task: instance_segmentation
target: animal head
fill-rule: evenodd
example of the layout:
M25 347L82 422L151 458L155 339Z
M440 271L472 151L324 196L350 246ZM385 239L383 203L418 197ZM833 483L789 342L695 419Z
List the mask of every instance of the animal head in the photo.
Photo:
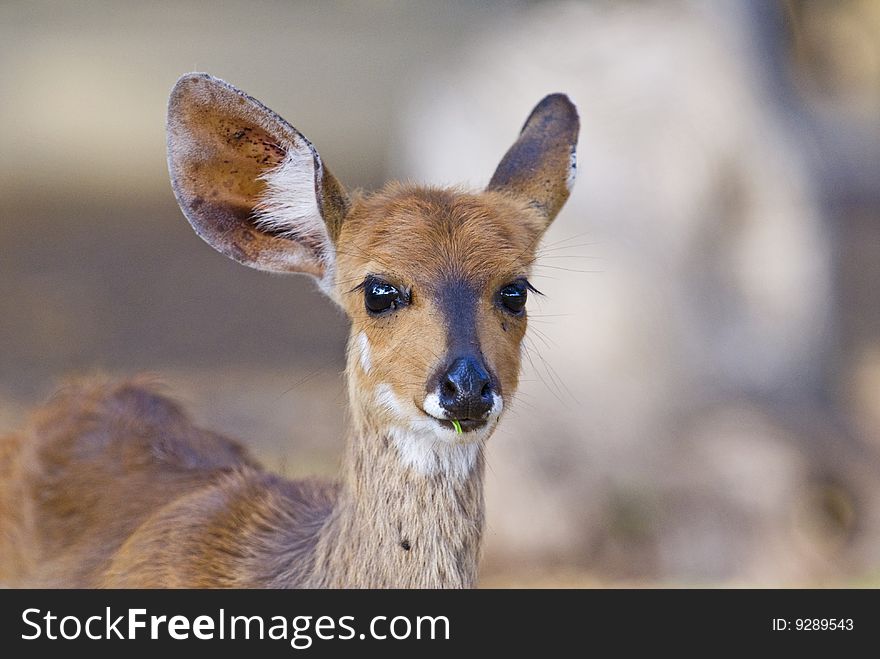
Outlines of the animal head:
M514 144L503 157L485 191L472 192L391 183L372 195L349 195L325 165L313 145L281 117L234 87L206 74L188 74L178 81L170 98L168 116L169 169L177 201L197 233L218 251L250 267L277 272L305 273L315 278L323 291L343 308L351 320L348 371L353 407L363 423L437 441L472 444L490 434L517 387L528 294L535 291L528 279L540 238L567 199L574 180L578 117L573 104L562 94L549 95L535 107Z

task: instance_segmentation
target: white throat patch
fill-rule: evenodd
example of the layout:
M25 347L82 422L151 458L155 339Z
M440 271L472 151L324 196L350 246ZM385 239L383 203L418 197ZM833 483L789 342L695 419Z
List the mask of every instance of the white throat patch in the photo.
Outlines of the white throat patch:
M440 437L435 433L424 433L395 427L388 433L402 462L416 472L427 476L442 474L456 481L465 480L473 469L480 446L480 441L469 441L465 443L454 443Z
M481 446L494 429L503 407L502 399L498 395L488 416L485 428L461 435L452 429L443 427L434 419L420 412L414 405L408 407L395 394L388 384L383 383L376 387L375 398L377 405L393 416L396 422L388 430L388 435L402 462L416 472L428 476L441 474L458 481L466 478L472 472ZM445 418L438 401L429 396L425 401L425 411L436 418Z

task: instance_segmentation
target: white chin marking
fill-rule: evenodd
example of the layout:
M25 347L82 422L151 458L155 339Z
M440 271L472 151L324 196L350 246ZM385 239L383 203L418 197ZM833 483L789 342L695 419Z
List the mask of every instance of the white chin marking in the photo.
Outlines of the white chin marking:
M368 338L364 332L360 332L357 337L357 345L359 349L359 359L362 370L366 375L371 371L371 350Z
M447 419L447 414L440 404L439 399L439 395L435 393L431 393L426 396L423 402L423 409L430 415L439 419Z
M499 395L493 392L493 405L488 415L489 418L492 423L496 423L501 414L503 410L503 398Z
M430 393L425 398L423 402L423 408L425 412L438 419L451 420L449 414L443 408L440 403L438 394L434 393ZM495 423L503 410L503 398L497 394L493 393L493 403L492 407L487 414L487 421L490 426Z
M376 388L375 398L378 406L393 416L396 423L392 423L387 433L402 462L416 472L426 476L440 474L457 481L467 477L473 469L481 445L494 429L503 408L503 399L496 394L485 426L478 430L460 434L453 429L444 427L436 419L446 419L448 415L441 408L437 394L429 394L423 402L424 410L434 418L430 418L421 413L414 405L406 406L395 394L389 384L381 383Z

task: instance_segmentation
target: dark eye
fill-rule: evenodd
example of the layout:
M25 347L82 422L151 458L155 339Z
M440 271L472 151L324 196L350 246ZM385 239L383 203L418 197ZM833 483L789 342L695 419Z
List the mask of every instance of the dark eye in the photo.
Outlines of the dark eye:
M364 293L365 305L368 311L375 314L379 314L398 307L401 303L401 295L397 288L390 284L381 280L375 279L371 279L364 283Z
M528 289L528 284L524 281L515 281L501 288L498 294L500 303L503 308L513 314L520 314L523 310L527 301Z

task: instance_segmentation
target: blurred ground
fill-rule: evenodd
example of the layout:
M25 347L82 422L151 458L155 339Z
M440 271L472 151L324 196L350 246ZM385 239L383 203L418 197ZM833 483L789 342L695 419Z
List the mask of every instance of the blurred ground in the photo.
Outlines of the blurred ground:
M173 202L163 158L166 95L181 72L204 69L245 89L303 130L345 184L372 188L390 176L484 183L531 106L546 91L582 92L581 181L548 242L576 261L544 260L549 295L534 315L532 349L550 362L526 370L520 403L492 441L485 585L566 586L723 583L732 585L875 584L880 574L880 15L876 2L617 3L474 2L162 2L128 6L109 2L5 2L0 7L0 120L5 129L0 164L0 432L12 428L65 377L87 372L155 373L201 422L243 440L268 464L291 476L335 473L345 424L342 376L346 321L305 279L273 277L241 267L212 251L195 236ZM743 212L756 188L766 200L804 189L806 213ZM663 69L666 42L678 43L684 66ZM731 186L725 174L702 186L705 171L752 173ZM551 413L569 390L579 398L565 404L589 417ZM696 125L714 148L694 160ZM820 268L799 270L803 258L817 258ZM639 29L659 36L638 40Z

